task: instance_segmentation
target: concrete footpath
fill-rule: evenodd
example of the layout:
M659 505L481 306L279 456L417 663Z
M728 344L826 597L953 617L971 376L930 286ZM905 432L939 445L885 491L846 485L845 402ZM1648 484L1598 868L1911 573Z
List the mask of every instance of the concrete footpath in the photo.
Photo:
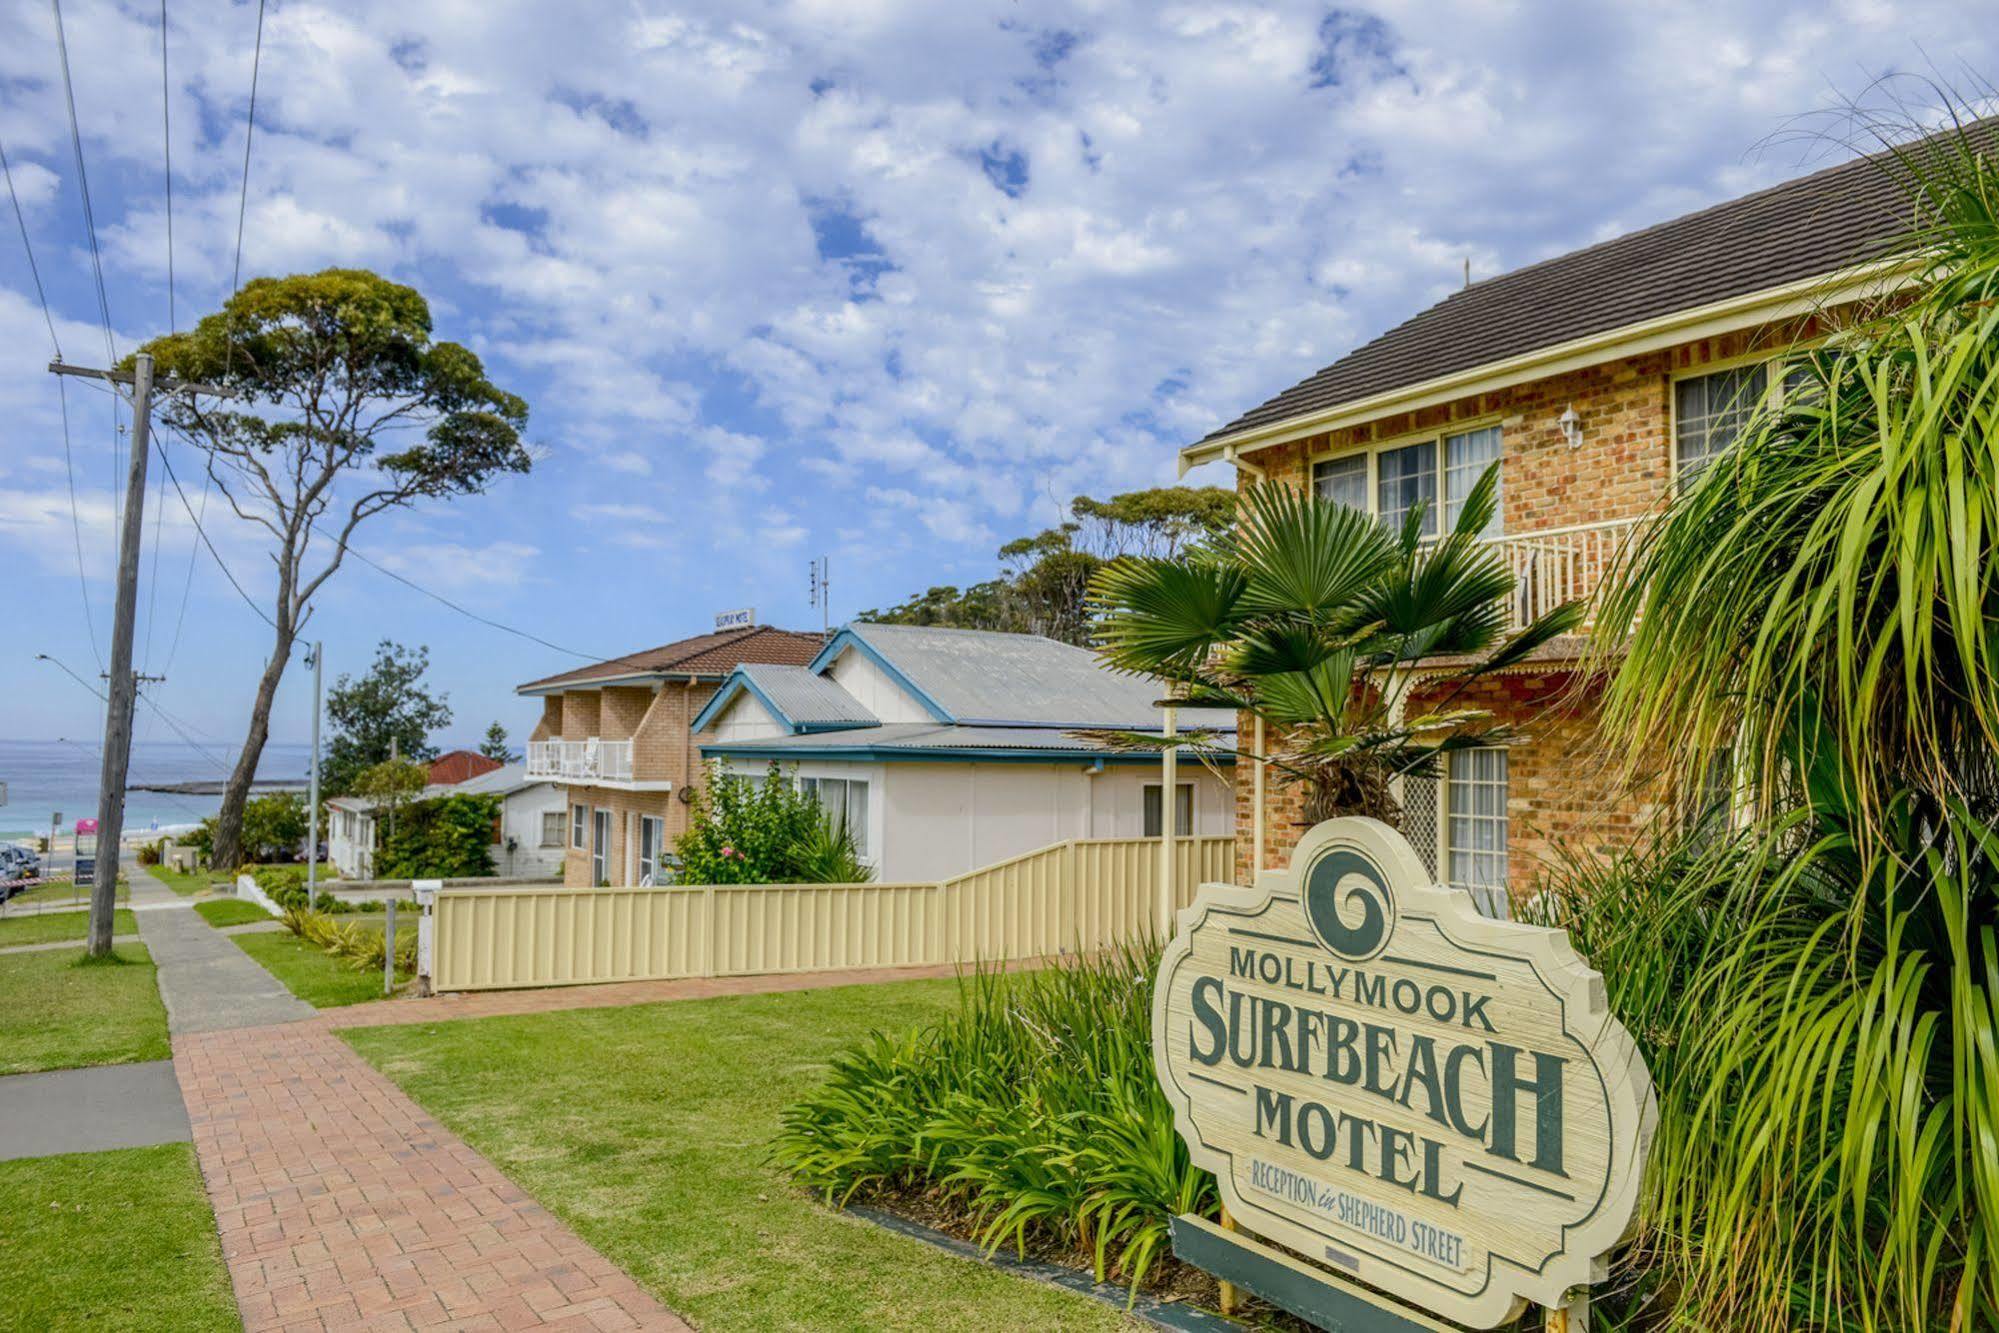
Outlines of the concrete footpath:
M0 1077L0 1161L189 1141L190 1124L170 1060L117 1065Z
M170 1032L176 1035L289 1022L312 1017L317 1010L291 994L276 978L192 910L191 903L148 874L141 874L132 884L131 893L140 935L156 966L160 992L168 1012Z

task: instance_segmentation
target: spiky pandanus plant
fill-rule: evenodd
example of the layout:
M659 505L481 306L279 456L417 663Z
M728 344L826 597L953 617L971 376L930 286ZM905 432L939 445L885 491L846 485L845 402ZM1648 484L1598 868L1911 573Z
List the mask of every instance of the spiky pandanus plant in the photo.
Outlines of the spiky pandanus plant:
M1578 931L1611 938L1635 904L1699 946L1676 960L1670 1017L1653 1049L1668 1065L1650 1183L1650 1241L1679 1325L1749 1329L1951 1330L1999 1327L1999 677L1999 169L1990 122L1896 154L1921 222L1906 249L1921 285L1875 302L1799 355L1803 371L1639 538L1600 606L1597 632L1613 673L1604 705L1605 732L1635 756L1673 756L1690 782L1716 752L1732 746L1753 798L1751 827L1696 872L1649 878L1649 890L1579 903ZM1643 948L1598 961L1615 991L1648 965Z
M1185 706L1238 710L1265 720L1274 749L1268 759L1284 780L1304 784L1308 822L1351 813L1396 821L1392 782L1399 775L1434 775L1442 755L1457 749L1508 743L1515 734L1485 710L1459 702L1470 683L1521 658L1580 622L1580 606L1564 605L1517 633L1505 633L1515 581L1502 556L1479 540L1495 513L1497 466L1480 478L1447 535L1426 543L1420 506L1394 531L1368 515L1287 486L1261 483L1243 493L1233 530L1172 560L1125 558L1106 566L1093 580L1090 602L1100 654L1113 668L1167 681ZM1185 744L1197 757L1248 754L1213 728L1187 730ZM1406 705L1418 664L1425 664L1425 697L1442 686L1442 699L1413 712ZM1091 731L1092 739L1132 748L1157 748L1157 735Z

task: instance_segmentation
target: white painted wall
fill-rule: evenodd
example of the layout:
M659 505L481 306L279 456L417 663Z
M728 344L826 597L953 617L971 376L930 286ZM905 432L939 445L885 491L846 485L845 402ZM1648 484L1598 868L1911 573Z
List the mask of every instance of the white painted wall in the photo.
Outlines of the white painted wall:
M736 742L766 739L788 734L786 730L755 695L746 689L739 692L713 721L703 739L712 737L715 742Z
M550 783L537 783L512 794L505 799L502 809L502 839L492 850L496 873L503 877L538 877L560 875L568 838L566 793L563 787ZM544 847L542 839L543 814L554 813L563 815L555 842ZM515 842L515 850L510 854L506 849L509 837Z
M849 646L823 673L852 696L884 723L930 722L935 720L924 707L860 650Z

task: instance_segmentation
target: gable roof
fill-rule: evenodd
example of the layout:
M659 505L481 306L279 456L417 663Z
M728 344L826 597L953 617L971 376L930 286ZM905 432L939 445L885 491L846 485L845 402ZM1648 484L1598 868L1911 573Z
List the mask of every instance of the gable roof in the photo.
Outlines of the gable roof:
M736 669L695 718L689 730L697 733L708 728L741 694L748 693L758 699L777 721L795 734L879 725L879 719L837 684L805 667L755 663L746 663Z
M721 679L744 661L799 665L810 662L825 642L820 634L788 631L768 626L752 626L702 634L518 685L516 693L551 693L567 687L593 686L611 682L659 679Z
M427 779L430 784L456 784L503 767L502 762L471 750L457 749L443 753L428 762Z
M1915 216L1906 175L1891 151L1859 158L1672 220L1470 285L1210 433L1193 448L1215 445L1233 436L1670 315L1828 277L1852 266L1888 257L1911 232ZM1996 117L1967 126L1965 132L1989 149L1999 123ZM1944 145L1946 134L1922 142Z
M516 761L481 773L456 783L431 781L412 799L423 800L462 795L494 795L504 798L527 789L553 785L546 779L528 777L525 762ZM327 799L328 806L364 814L374 809L378 802L369 798L352 795L344 795Z
M857 622L844 627L811 664L814 671L822 671L845 651L862 651L909 691L940 723L1056 728L1109 727L1152 729L1162 725L1158 682L1109 670L1091 651L1035 635L924 626L885 625ZM1216 710L1187 710L1186 725L1233 726L1233 715Z

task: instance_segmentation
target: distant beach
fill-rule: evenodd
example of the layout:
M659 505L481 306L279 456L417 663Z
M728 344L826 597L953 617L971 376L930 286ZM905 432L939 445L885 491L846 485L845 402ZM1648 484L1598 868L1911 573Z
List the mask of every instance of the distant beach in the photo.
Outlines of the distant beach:
M76 819L96 816L101 759L97 740L87 742L64 740L42 741L0 740L0 782L7 784L7 803L0 807L0 837L48 833L52 813L61 813L63 831L73 829ZM154 785L218 783L226 778L234 749L218 746L197 747L179 741L135 741L130 765L125 819L128 833L188 826L217 813L220 795L134 790L132 784ZM302 781L309 770L309 745L272 743L265 747L257 776L262 780Z

